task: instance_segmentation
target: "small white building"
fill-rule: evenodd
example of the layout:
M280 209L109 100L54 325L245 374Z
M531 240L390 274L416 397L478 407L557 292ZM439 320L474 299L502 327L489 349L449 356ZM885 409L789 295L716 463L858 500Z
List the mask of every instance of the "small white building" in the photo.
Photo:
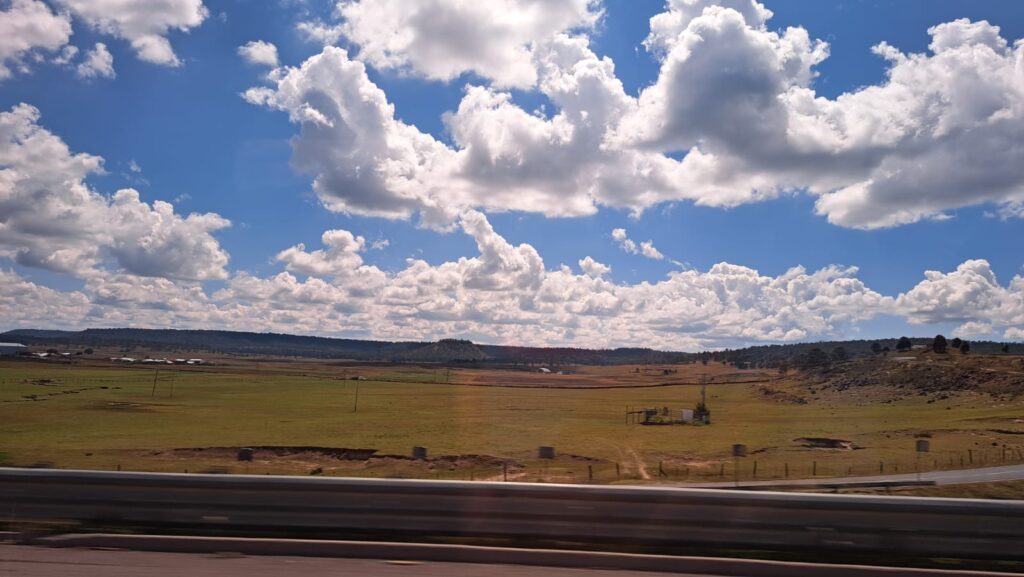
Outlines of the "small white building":
M548 368L544 367L540 367L539 370L540 373L544 373L547 374L553 372Z
M18 343L0 343L0 356L12 356L17 355L25 351L26 349L25 345Z

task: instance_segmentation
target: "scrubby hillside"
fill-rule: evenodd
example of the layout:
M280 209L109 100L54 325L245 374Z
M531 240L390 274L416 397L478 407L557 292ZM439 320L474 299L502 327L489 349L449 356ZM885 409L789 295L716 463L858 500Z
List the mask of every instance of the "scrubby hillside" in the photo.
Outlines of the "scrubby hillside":
M1015 399L1024 396L1024 355L989 355L963 354L957 351L940 354L929 351L916 351L900 355L880 356L836 362L830 362L814 367L804 367L793 379L804 398L833 394L860 395L877 400L897 400L911 396L925 396L933 400L941 400L956 392L970 391L988 394L1000 399Z

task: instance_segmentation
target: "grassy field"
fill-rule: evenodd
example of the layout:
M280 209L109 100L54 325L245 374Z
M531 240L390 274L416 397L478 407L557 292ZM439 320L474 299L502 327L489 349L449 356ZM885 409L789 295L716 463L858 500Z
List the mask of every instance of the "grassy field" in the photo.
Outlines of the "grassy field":
M238 360L212 367L163 367L153 394L155 369L84 361L67 364L12 360L0 362L0 453L9 465L162 471L274 473L477 479L503 479L502 463L507 461L509 480L589 482L659 482L703 481L732 478L731 444L746 443L752 454L741 461L741 478L751 478L756 460L759 478L828 476L896 471L911 472L918 462L913 450L915 436L930 435L932 452L919 461L924 469L1019 463L1024 445L1024 401L1000 401L977 393L963 392L936 403L912 398L889 404L870 404L835 397L800 405L764 395L762 384L724 382L769 378L719 365L684 365L666 376L662 366L637 373L637 367L588 368L575 375L548 376L541 382L535 374L512 371L453 370L445 385L432 367L355 367L323 362L261 362ZM625 424L625 407L693 408L699 396L699 386L672 382L694 382L700 371L714 376L707 395L714 422L709 426L643 426ZM849 441L862 448L855 450L808 448L800 439L808 436ZM591 382L618 383L625 388L531 388L538 385L583 382L588 374ZM378 458L339 458L338 448L377 450ZM427 447L431 458L424 462L405 458L415 444ZM554 445L559 455L554 461L536 459L537 446ZM253 463L237 462L237 447L257 447Z

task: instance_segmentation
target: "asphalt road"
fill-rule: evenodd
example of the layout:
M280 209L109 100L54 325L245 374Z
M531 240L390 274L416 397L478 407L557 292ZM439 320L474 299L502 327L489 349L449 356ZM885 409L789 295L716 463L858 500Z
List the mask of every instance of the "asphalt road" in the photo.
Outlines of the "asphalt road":
M582 569L432 562L422 562L302 557L253 557L234 554L218 555L82 549L57 549L10 545L0 545L0 576L7 577L271 577L313 576L351 577L531 577L540 575L554 577L650 577L658 575L685 575L701 577L695 574L678 574L592 569Z
M946 485L1018 480L1024 479L1024 464L1004 466L942 471L922 472L919 479L923 481L932 481L939 485ZM915 473L872 476L829 478L824 477L807 479L752 481L740 481L739 487L822 485L852 483L873 483L917 481L919 476ZM683 484L678 486L703 488L710 487L734 487L734 482L724 482L689 484Z
M668 487L591 486L408 480L130 473L60 470L0 469L0 518L29 521L41 519L96 520L159 531L168 526L195 527L203 533L218 532L228 538L238 538L238 531L275 529L306 537L326 534L459 536L600 544L609 542L690 547L729 544L735 548L770 549L781 547L847 554L868 553L899 556L1024 559L1024 502L735 491L682 490ZM944 482L985 481L1024 476L1023 466L936 473ZM240 551L270 555L296 555L295 550L248 544L248 548L226 549L215 543L204 551ZM463 561L559 564L530 550L524 562L492 557L454 559ZM670 571L709 572L704 566L681 567L668 565ZM449 557L409 556L404 559L451 561ZM89 543L95 547L123 547L109 541ZM634 570L647 567L621 563L613 566ZM364 551L355 551L350 558L370 558ZM377 557L395 558L390 551Z

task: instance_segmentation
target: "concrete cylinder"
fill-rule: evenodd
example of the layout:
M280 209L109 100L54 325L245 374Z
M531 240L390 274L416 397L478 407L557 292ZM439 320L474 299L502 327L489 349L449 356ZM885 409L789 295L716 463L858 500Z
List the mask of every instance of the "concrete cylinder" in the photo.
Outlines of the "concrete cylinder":
M538 458L543 459L555 459L555 451L554 447L550 446L542 446L538 448Z
M414 446L412 449L412 457L418 459L427 459L427 448L420 446Z

